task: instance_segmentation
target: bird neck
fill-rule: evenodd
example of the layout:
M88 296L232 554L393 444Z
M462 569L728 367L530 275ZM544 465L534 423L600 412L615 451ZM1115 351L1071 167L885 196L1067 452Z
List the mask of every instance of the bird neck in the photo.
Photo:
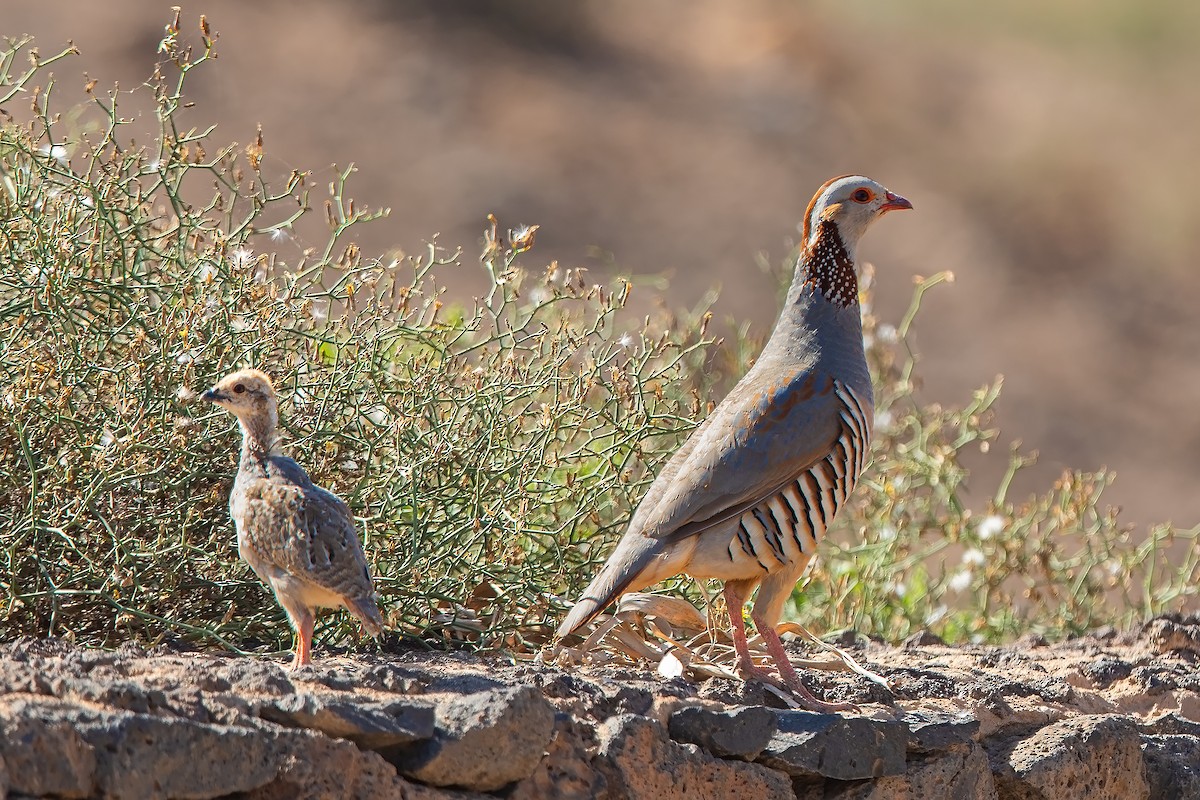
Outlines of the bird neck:
M241 457L242 462L253 461L261 461L273 455L278 455L278 437L276 433L276 429L278 422L276 415L273 411L266 415L247 418L241 417L237 418L243 434Z
M858 286L853 244L847 245L834 222L830 220L821 220L816 231L805 244L798 261L796 274L789 297L790 302L796 302L805 288L810 287L832 304L840 308L847 308L858 303Z

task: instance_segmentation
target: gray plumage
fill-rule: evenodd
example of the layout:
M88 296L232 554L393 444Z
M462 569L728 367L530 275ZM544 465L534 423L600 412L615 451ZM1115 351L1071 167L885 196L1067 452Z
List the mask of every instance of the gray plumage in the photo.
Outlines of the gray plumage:
M269 377L256 370L242 370L225 378L201 396L236 414L243 433L242 455L228 506L236 527L239 554L274 592L296 631L297 645L293 667L309 663L314 609L343 606L356 616L370 635L380 635L384 623L376 604L373 584L349 508L335 494L313 484L302 466L277 451L277 402Z
M817 543L854 486L865 464L873 419L873 396L864 352L854 256L858 239L873 220L890 210L912 207L907 201L865 177L849 176L828 181L816 194L805 215L802 253L779 322L754 366L667 463L637 508L622 539L558 630L559 638L574 632L625 591L635 591L679 573L724 580L741 672L756 677L765 677L750 659L741 618L742 603L758 587L752 616L786 683L813 707L832 708L811 696L798 680L775 631L788 597L814 553Z

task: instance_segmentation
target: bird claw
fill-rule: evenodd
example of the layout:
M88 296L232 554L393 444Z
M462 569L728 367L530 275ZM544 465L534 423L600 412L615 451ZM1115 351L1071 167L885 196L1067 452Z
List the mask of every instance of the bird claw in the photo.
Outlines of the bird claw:
M755 680L786 692L805 710L820 713L833 713L841 711L858 711L859 707L853 703L845 702L832 703L819 699L808 690L793 672L792 680L781 680L769 672L753 664L738 660L737 671L746 681Z

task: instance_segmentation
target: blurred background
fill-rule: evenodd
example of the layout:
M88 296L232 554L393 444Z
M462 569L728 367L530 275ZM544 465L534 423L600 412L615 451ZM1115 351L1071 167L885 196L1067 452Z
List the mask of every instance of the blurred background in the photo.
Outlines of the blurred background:
M667 303L692 306L713 286L722 290L713 312L765 336L778 312L776 285L756 261L783 259L811 193L829 176L867 173L913 201L915 213L889 216L866 239L860 255L877 266L877 310L884 321L897 321L911 297L912 277L952 269L958 280L931 293L917 327L924 401L961 406L975 388L1004 374L999 420L1003 442L1019 439L1042 456L1010 497L1046 488L1066 468L1114 468L1119 479L1106 496L1132 522L1200 523L1200 357L1200 235L1196 147L1200 105L1200 5L1188 0L1007 0L965 5L954 0L740 0L579 0L461 0L451 3L372 0L206 0L183 7L184 34L194 39L202 12L218 35L219 58L188 79L194 125L218 124L212 143L250 142L261 122L267 147L266 171L312 170L319 185L351 161L359 167L350 192L362 204L393 209L390 217L360 229L365 252L416 251L436 233L444 246L466 248L462 272L441 275L466 302L483 283L474 262L488 211L506 225L539 223L538 246L525 263L587 267L598 282L619 274L668 274ZM84 75L129 91L150 77L173 0L43 1L5 4L0 35L34 34L45 55L74 40L82 55L55 66L59 111L81 93ZM980 464L978 506L983 507L1005 459L1000 454ZM260 250L302 248L304 241L263 241ZM124 114L143 113L132 98Z

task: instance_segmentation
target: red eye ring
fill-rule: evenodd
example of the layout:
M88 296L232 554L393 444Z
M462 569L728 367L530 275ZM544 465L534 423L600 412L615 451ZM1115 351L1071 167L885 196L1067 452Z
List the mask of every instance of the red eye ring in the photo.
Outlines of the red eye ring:
M873 193L869 190L865 188L860 188L852 193L851 197L855 202L862 203L867 203L874 199Z
M239 383L234 386L234 392L240 394L245 392L245 386L241 383Z

